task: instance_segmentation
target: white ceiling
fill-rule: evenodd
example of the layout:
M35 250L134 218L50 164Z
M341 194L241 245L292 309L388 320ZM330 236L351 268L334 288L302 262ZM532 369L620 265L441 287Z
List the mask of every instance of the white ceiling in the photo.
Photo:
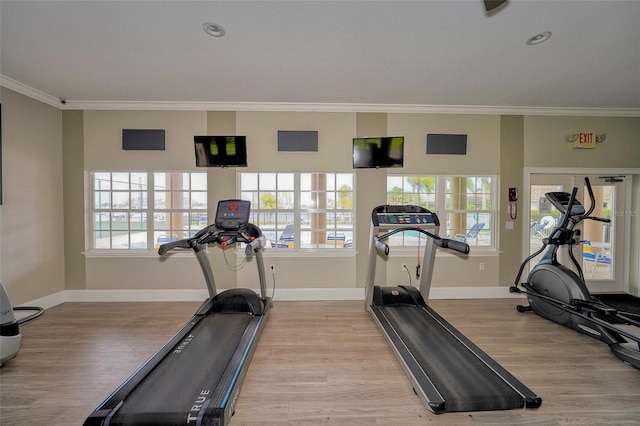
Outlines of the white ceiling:
M239 103L346 104L498 108L618 109L640 115L640 1L541 1L511 0L495 12L486 14L482 0L414 1L61 1L1 0L0 5L0 72L3 86L23 89L50 99L66 98L64 108L75 105L213 103L224 104ZM203 31L204 22L216 22L226 29L226 36L214 39ZM547 42L529 47L524 41L541 31L551 31L553 35Z

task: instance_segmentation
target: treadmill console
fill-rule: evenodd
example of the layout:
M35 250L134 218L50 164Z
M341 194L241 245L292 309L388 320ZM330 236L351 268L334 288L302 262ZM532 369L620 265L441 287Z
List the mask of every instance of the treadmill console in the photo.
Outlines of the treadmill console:
M387 205L374 208L372 216L372 221L374 226L392 227L395 226L417 226L432 225L439 226L439 222L436 214L428 210L418 206L400 206Z
M242 200L224 200L218 202L218 203L214 225L218 228L232 230L244 228L248 225L250 210L250 201Z
M559 213L565 214L567 210L571 196L571 194L566 192L550 192L545 194L545 197L561 212ZM578 199L574 199L570 215L572 216L581 215L585 214L585 210L583 206Z

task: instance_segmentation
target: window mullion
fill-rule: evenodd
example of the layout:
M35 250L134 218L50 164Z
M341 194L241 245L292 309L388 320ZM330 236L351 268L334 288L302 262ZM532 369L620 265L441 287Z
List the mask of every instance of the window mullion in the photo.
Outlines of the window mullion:
M447 216L446 205L446 177L438 175L436 178L436 215L445 221L444 226L446 231L446 220Z
M155 177L153 172L147 172L147 216L147 221L148 225L147 232L147 246L148 250L152 250L155 245L154 239L155 229Z
M293 220L294 226L294 248L301 248L301 232L302 234L300 217L301 217L301 172L294 172L294 216Z

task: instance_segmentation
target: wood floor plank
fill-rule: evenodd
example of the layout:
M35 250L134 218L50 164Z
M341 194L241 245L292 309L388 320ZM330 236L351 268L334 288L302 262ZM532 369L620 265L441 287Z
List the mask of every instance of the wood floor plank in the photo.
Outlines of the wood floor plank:
M389 346L360 302L276 302L245 380L231 425L423 425L427 424L494 425L640 425L640 371L625 364L612 354L606 345L530 313L522 314L515 311L516 299L433 300L434 309L544 399L540 409L485 412L432 414L424 409ZM42 317L22 326L23 345L19 355L0 370L0 425L80 425L89 413L165 342L196 310L200 303L67 303L48 310Z

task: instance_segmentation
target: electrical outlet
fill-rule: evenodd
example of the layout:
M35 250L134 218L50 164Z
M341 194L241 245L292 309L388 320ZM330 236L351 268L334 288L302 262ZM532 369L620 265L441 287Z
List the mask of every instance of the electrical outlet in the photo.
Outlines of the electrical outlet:
M403 271L407 270L407 264L405 263L403 263L401 267L401 271Z
M480 271L484 271L485 267L485 266L484 262L480 262L479 265L479 267Z
M273 265L270 265L270 270L273 272L275 272L275 265L271 264Z

